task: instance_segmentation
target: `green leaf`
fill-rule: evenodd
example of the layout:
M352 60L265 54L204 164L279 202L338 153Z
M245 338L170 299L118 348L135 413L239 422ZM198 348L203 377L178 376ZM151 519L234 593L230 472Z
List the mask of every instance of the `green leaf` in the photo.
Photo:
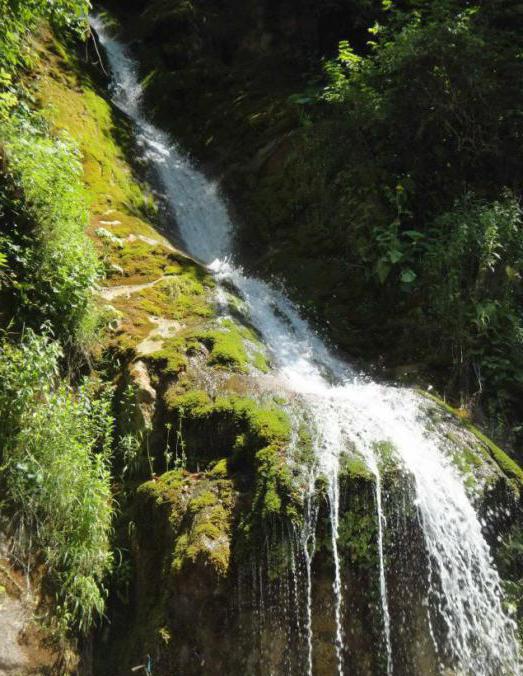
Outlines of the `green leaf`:
M407 268L402 271L401 276L401 278L400 276L402 282L406 284L410 284L415 281L417 277L416 273L411 269Z
M426 236L424 234L418 231L414 230L403 231L403 235L414 241L422 239Z
M402 260L403 256L403 253L399 250L393 249L388 252L389 259L392 264L395 264Z
M390 272L391 267L389 263L384 259L380 259L376 266L376 273L381 284L384 284Z

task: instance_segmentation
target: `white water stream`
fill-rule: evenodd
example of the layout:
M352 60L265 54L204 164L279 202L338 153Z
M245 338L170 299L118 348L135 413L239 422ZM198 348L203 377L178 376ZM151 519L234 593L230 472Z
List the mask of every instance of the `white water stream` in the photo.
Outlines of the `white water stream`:
M466 491L463 480L451 461L442 435L426 433L426 399L408 389L382 385L358 376L349 365L338 359L318 337L285 294L263 281L247 276L233 262L233 226L216 185L198 171L166 134L148 122L140 104L141 92L136 65L123 44L111 36L97 16L90 20L106 51L113 78L113 102L133 120L141 148L156 172L168 202L175 214L178 229L187 251L207 264L219 281L231 282L245 302L252 323L262 336L279 380L305 404L313 420L318 470L329 482L334 579L336 634L335 640L338 674L344 674L344 643L341 565L338 553L339 496L338 473L341 452L355 445L376 478L380 591L388 674L394 673L384 545L386 522L382 507L380 465L377 444L389 441L405 471L413 477L417 498L416 505L437 587L427 588L435 607L430 609L446 624L445 655L450 659L454 674L499 676L521 674L514 622L503 611L499 576L495 568L477 516ZM303 539L307 573L307 611L308 653L303 672L313 674L310 544L315 535L307 530Z

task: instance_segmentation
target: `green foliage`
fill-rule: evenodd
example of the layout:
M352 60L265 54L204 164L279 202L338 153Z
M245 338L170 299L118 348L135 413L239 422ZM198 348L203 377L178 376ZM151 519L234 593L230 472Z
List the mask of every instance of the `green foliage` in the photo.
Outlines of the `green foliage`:
M53 619L57 632L87 631L103 612L105 593L103 581L113 562L109 542L113 509L109 473L109 456L112 433L109 394L88 380L74 389L60 376L64 346L78 345L91 335L95 322L91 301L93 286L100 272L95 252L85 234L88 218L78 149L66 135L55 136L34 109L34 100L21 75L36 62L30 35L46 20L56 27L84 31L89 2L81 0L0 0L0 146L2 154L0 177L0 281L2 288L2 320L22 334L18 346L5 337L0 341L0 450L3 509L11 519L11 533L19 559L31 565L38 564L45 573L46 591L56 598ZM46 333L40 337L28 327Z
M379 22L370 27L366 50L343 41L337 58L327 62L322 104L310 110L312 125L302 133L295 156L290 156L283 181L291 195L271 186L281 201L276 229L290 236L284 246L304 248L303 259L328 260L318 278L320 303L336 292L341 309L350 306L350 312L338 313L355 333L361 330L362 350L369 350L369 333L381 336L370 349L396 352L399 363L418 360L435 368L450 390L487 401L490 413L520 408L523 367L521 308L521 217L518 192L523 178L518 151L522 134L522 36L515 28L519 10L510 3L463 3L452 0L433 0L429 2L384 3ZM352 348L345 325L335 316L339 336ZM337 276L327 274L334 265L339 271ZM286 224L294 222L295 234Z
M362 513L361 509L354 508L346 510L340 519L339 532L339 544L342 549L344 558L348 559L353 565L361 566L372 570L376 565L378 554L376 544L376 529L375 516L371 513Z
M324 98L338 107L344 134L365 163L372 153L378 192L399 238L405 230L420 230L419 223L453 202L470 182L487 187L480 170L488 171L488 181L497 192L510 176L505 154L520 131L520 122L513 109L521 95L516 89L519 60L517 56L519 38L497 28L500 17L492 16L487 8L463 9L462 3L440 2L425 3L423 11L393 11L385 25L374 27L370 53L364 57L355 55L347 43L341 43L338 59L327 66L328 84ZM389 245L390 250L399 262L403 247ZM360 176L354 175L355 183L348 184L349 191L359 190ZM518 173L517 163L512 169Z
M77 147L65 136L54 137L34 110L34 100L20 75L24 69L34 65L35 57L30 38L45 20L58 29L85 31L89 2L82 0L0 0L0 146L2 150L2 169L0 173L0 217L3 232L0 241L4 298L3 314L5 322L16 316L17 324L38 328L45 322L50 322L53 331L64 343L82 342L93 332L95 320L90 307L91 289L99 271L94 251L83 232L87 224L87 210L81 175L82 171Z
M28 330L19 346L13 346L5 338L0 346L0 418L3 422L0 437L1 477L5 509L11 517L13 532L19 556L27 560L43 560L46 573L57 602L59 626L64 631L68 628L87 631L104 609L103 579L113 564L109 541L113 510L110 487L109 458L112 433L109 393L96 394L91 383L86 382L75 392L60 379L58 362L62 355L59 345Z
M1 67L0 68L0 122L5 123L8 119L11 113L18 103L18 99L15 86L14 85L11 74Z
M29 125L6 125L0 131L7 161L8 172L4 176L5 184L0 193L1 216L6 225L2 243L8 263L7 286L12 295L12 304L16 307L18 320L37 328L45 321L51 322L55 334L65 342L82 339L89 330L91 293L100 269L94 250L84 232L87 224L87 208L81 177L81 166L75 146L67 137L53 138Z
M523 241L521 230L523 223L521 209L516 199L507 193L500 200L488 203L468 196L458 202L453 210L443 214L437 218L428 233L421 267L423 287L431 301L427 313L430 318L434 343L438 342L445 349L460 355L460 367L467 371L473 367L480 389L485 384L502 396L507 383L523 383L523 322L520 305L521 272L523 268Z
M86 18L90 3L86 0L0 0L0 15L2 19L0 26L0 66L9 71L14 71L22 66L26 66L31 58L31 54L28 37L41 20L45 19L50 21L57 27L66 27L80 31L86 30Z

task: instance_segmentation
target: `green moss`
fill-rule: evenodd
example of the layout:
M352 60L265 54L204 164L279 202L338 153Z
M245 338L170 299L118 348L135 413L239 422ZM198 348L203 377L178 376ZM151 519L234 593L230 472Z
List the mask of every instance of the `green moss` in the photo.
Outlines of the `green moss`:
M486 446L491 456L506 476L515 481L519 488L523 487L523 471L519 465L500 448L474 426L468 422L465 423L468 430L473 433L476 438Z
M197 512L204 508L213 506L217 504L217 497L212 491L208 490L200 493L194 498L190 501L189 506L189 510L193 512Z
M476 438L488 452L491 457L506 476L510 479L514 481L519 490L523 487L523 471L520 466L492 441L468 420L461 410L455 409L436 396L427 392L419 390L421 394L434 402L448 413L452 415L454 419L463 425L469 432L473 434ZM472 467L479 466L481 462L477 455L471 451L467 450L463 462Z
M268 486L265 487L263 498L263 505L262 512L264 515L277 514L281 511L282 502L277 490L276 482L270 481Z
M189 562L195 563L199 560L206 565L210 565L218 575L223 576L227 574L230 560L230 549L231 513L232 507L230 482L223 482L226 486L217 486L204 480L189 504L188 511L192 518L189 530L178 537L175 546L172 565L173 572L178 572Z
M249 423L250 429L257 435L269 442L287 441L291 430L290 421L283 411L275 407L264 407L258 406L251 400L237 400L235 410L245 416Z
M302 466L310 466L314 463L315 455L311 433L307 425L303 421L298 428L298 436L296 446L296 461Z
M228 417L232 423L245 428L249 436L258 439L262 442L269 443L277 441L284 443L288 440L290 433L290 421L284 412L273 406L264 406L257 403L254 399L233 395L219 396L212 400L208 393L202 390L195 390L181 394L177 392L176 388L171 388L166 394L166 403L173 412L179 411L198 420L215 415Z
M94 212L101 214L110 208L123 207L124 212L134 216L146 209L150 209L151 199L142 186L137 182L115 137L115 113L110 104L97 94L85 79L79 75L79 68L74 59L70 58L65 62L58 54L47 51L42 64L41 77L38 88L38 94L50 121L57 129L65 129L79 144L83 156L84 174ZM60 76L65 73L67 78Z
M181 274L163 279L159 283L129 295L123 294L110 301L122 316L120 330L115 334L118 344L123 345L127 344L134 349L156 326L150 321L150 317L179 321L181 325L177 335L170 338L161 338L163 347L148 357L152 361L164 362L168 373L178 373L187 366L187 354L199 346L193 326L199 324L203 318L212 314L213 310L207 294L208 287L193 281L191 271L193 263L185 265ZM179 293L180 287L193 289L194 296Z
M163 348L148 356L149 362L161 364L163 372L167 375L177 375L186 368L188 364L187 353L190 349L190 345L182 334L173 338L163 339Z
M366 510L365 505L357 498L354 504L344 512L340 519L338 542L341 554L344 560L348 560L354 565L371 570L375 570L377 562L378 552L376 544L377 526L375 514Z
M461 450L455 455L454 459L455 461L463 472L468 472L473 473L474 470L480 468L485 461L484 455L477 453L471 449L462 445Z
M177 501L179 497L181 489L185 482L186 478L186 472L182 469L177 469L165 473L159 477L144 483L138 488L138 492L152 497L159 504L167 502L172 503Z
M252 363L255 368L264 373L268 373L270 370L270 366L268 361L264 354L260 352L254 352L252 359Z
M136 239L137 240L123 240L121 245L113 247L108 255L111 263L123 269L123 274L116 279L119 284L143 283L156 280L165 275L183 271L183 267L179 261L180 257L173 253L160 244L153 244Z
M140 308L148 314L156 317L160 317L163 315L162 308L151 300L147 299L140 302Z
M210 478L217 479L225 479L228 475L228 464L226 458L221 458L223 459L218 460L207 473Z
M260 405L252 399L236 397L232 397L227 400L224 400L222 405L230 405L235 415L247 421L250 432L267 442L284 441L288 439L290 432L290 422L284 411L273 406L266 406Z
M269 372L269 364L263 352L263 347L253 329L229 319L220 320L217 328L208 329L197 334L198 339L210 350L208 365L231 369L241 373L247 373L250 365L263 372Z
M387 440L383 440L374 444L374 449L378 459L378 463L382 472L390 471L396 467L397 463L395 459L397 456L393 443Z
M286 443L290 434L290 421L283 411L275 407L270 406L266 407L260 405L253 399L232 396L218 398L216 403L218 408L230 410L235 418L246 423L249 432L261 440L270 443Z
M209 294L214 283L207 273L191 263L186 263L182 268L182 272L174 274L154 285L134 294L130 300L125 299L117 303L120 310L131 303L145 314L183 322L183 326L175 337L162 340L162 348L150 357L154 361L165 361L168 373L178 373L187 366L187 355L197 350L207 333L199 328L203 319L210 317L214 312Z
M287 458L291 428L289 419L283 411L272 405L264 406L250 398L233 395L219 396L213 400L205 391L192 391L181 394L174 385L166 394L166 402L169 410L183 420L184 428L193 424L201 437L207 424L216 439L216 429L226 436L221 443L231 454L227 467L228 471L240 468L248 469L253 482L253 513L262 518L285 514L293 519L297 518L299 511L296 506L301 503L301 496L295 494L293 477L288 465ZM224 472L226 468L224 460L219 470Z
M374 480L374 476L360 456L353 454L344 454L340 458L340 475L353 479Z
M183 533L177 538L174 550L172 564L172 571L175 573L179 572L182 568L184 564L187 555L187 551L189 544L189 536L187 533Z
M247 372L248 357L240 333L229 330L213 330L200 334L199 338L209 347L210 351L209 364L231 368L231 367L240 372Z
M198 539L201 535L207 537L213 540L217 540L221 537L222 533L220 528L210 521L204 521L196 526L194 530L194 537ZM193 544L188 549L188 556L195 560L196 554L199 550L199 544Z
M255 510L262 519L266 519L280 515L284 506L285 512L291 518L297 517L298 513L296 506L301 501L299 496L294 493L292 477L286 458L278 444L273 443L259 451L256 455L257 466L255 495L254 500Z
M183 268L181 273L166 277L153 286L144 289L135 294L132 301L146 312L169 319L182 320L190 322L199 321L200 318L210 317L214 312L207 294L212 285L210 279L204 278L206 284L193 279L189 272L190 268L189 264ZM158 279L158 274L162 275L163 269L154 274L154 279ZM165 266L169 259L164 256L162 264Z
M218 473L194 476L182 470L178 469L166 473L141 485L138 490L138 494L151 501L163 510L153 517L155 522L165 519L166 507L169 527L173 543L172 557L170 563L173 575L177 575L186 565L199 563L210 566L219 577L227 574L230 556L230 538L232 513L235 500L231 482Z
M212 401L208 393L202 390L194 390L181 394L174 388L170 388L165 395L165 400L168 407L172 410L198 418L205 417L211 413L213 409Z

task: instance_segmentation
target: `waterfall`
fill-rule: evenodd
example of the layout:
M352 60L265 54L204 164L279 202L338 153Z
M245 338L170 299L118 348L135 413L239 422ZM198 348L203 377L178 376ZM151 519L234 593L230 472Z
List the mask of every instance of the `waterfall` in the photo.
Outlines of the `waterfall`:
M170 138L148 121L140 103L141 91L136 65L124 45L108 33L99 17L90 20L106 51L112 74L113 102L134 121L137 137L176 218L178 231L187 251L210 267L218 283L232 284L244 301L249 320L263 338L279 381L300 400L314 422L313 438L316 461L310 492L318 475L327 478L334 571L333 588L335 599L335 645L338 674L347 673L343 652L347 641L343 621L342 571L338 553L338 536L340 501L338 477L342 452L349 447L356 448L375 478L379 565L379 583L388 675L394 672L393 650L388 598L384 536L388 527L383 509L379 444L388 441L399 465L413 480L416 496L415 504L432 573L426 584L430 599L429 624L435 618L444 626L445 643L436 647L441 657L441 670L450 664L454 674L496 675L520 673L520 660L513 620L503 610L500 578L495 568L477 516L461 476L451 460L452 442L442 434L427 431L427 399L410 389L379 384L357 373L351 366L338 358L300 315L298 310L284 293L264 281L245 274L234 261L233 233L234 229L217 186L198 171ZM317 513L310 494L305 502L308 512L300 546L306 566L306 612L303 623L307 636L303 673L313 674L311 575Z

